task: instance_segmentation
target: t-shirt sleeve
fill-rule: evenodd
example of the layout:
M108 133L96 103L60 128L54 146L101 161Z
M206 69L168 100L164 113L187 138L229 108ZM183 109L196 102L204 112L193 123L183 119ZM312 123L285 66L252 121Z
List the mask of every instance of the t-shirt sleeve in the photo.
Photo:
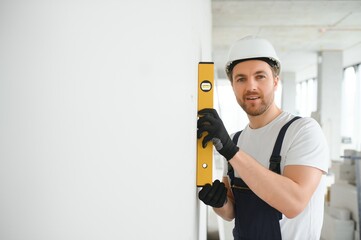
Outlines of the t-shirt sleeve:
M292 142L285 157L285 166L290 165L300 165L311 166L319 169L327 173L329 166L329 153L327 144L322 130L318 123L314 119L310 118L303 118L298 124L296 130L289 132L294 136L289 136L292 138Z

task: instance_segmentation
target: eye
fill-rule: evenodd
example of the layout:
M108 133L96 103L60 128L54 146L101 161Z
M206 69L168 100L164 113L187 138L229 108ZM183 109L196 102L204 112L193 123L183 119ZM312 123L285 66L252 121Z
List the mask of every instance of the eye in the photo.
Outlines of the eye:
M257 74L256 79L261 80L266 78L266 76L264 75L258 75Z
M243 77L239 77L234 80L237 82L244 82L245 80L245 78Z

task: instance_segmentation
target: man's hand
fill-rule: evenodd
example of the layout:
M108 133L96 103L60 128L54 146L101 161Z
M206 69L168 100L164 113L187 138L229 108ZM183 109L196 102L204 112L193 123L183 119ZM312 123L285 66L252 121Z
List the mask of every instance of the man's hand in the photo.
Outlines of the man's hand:
M230 160L237 153L239 149L232 141L222 121L218 115L216 109L202 109L197 113L201 116L198 120L197 125L198 129L197 134L197 138L201 138L204 132L208 133L204 138L201 145L205 148L208 142L212 141L217 151L222 155L228 160Z
M219 181L220 180L214 180L213 185L207 184L203 187L198 196L200 200L201 200L207 205L209 205L216 208L221 208L226 203L227 197L227 188L226 188L224 183Z

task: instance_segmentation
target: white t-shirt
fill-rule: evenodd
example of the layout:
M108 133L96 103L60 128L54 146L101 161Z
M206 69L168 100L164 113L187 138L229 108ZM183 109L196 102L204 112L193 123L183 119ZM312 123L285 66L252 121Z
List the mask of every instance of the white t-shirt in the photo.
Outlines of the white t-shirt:
M281 150L281 173L282 175L284 166L289 165L302 165L315 167L327 173L329 165L329 154L325 138L319 125L314 119L305 117L294 121L289 127L285 135ZM326 186L324 173L321 179L320 183L303 212L293 219L288 219L285 215L280 221L282 240L319 240L323 221L324 207L324 201ZM283 111L275 120L263 127L258 129L252 129L248 126L242 131L237 145L245 152L255 159L266 168L269 168L269 160L277 137L281 128L290 120L295 116ZM224 176L227 176L227 162L224 168ZM234 176L238 177L236 171Z

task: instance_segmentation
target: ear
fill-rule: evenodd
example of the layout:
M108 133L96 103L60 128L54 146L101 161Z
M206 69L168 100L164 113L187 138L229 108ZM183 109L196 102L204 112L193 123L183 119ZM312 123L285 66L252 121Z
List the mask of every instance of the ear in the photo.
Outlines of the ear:
M273 82L274 86L274 90L277 90L278 86L278 84L280 80L279 76L275 76L277 77L274 77L274 81Z

